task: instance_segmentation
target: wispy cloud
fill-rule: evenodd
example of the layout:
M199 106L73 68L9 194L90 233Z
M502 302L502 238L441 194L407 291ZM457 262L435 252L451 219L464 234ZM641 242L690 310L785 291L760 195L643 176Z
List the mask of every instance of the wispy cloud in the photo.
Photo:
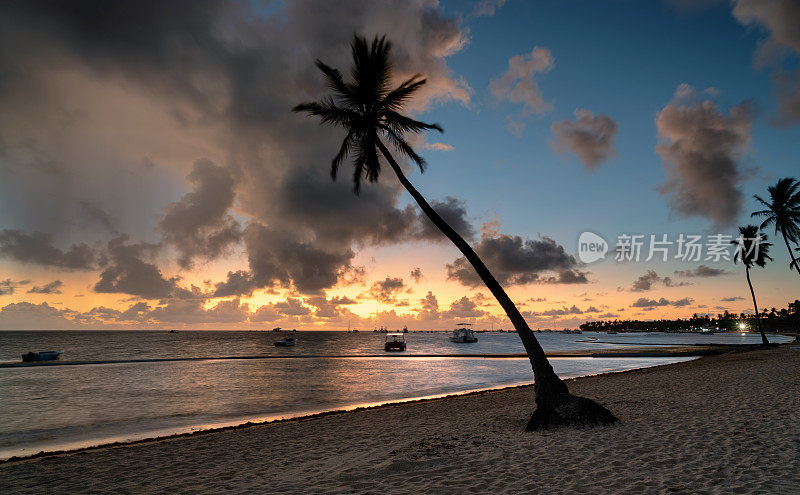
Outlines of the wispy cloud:
M432 143L425 143L423 146L424 149L436 150L439 151L453 151L455 148L452 146L444 143L438 142Z
M489 89L494 98L500 101L504 100L524 105L522 115L540 114L550 111L553 107L552 103L544 100L542 93L536 80L536 75L549 72L554 66L554 58L548 48L536 46L530 53L514 56L509 59L508 68L502 75L491 80ZM515 134L521 134L525 124L513 118L509 123L509 130Z

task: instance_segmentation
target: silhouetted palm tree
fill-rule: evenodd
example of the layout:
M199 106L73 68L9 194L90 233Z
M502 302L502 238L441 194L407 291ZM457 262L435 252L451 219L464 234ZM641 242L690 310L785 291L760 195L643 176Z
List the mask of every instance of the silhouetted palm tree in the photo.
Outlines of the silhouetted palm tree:
M760 226L762 229L774 223L776 235L779 231L784 239L791 261L790 265L800 274L800 267L790 246L790 242L797 244L800 239L800 183L796 179L787 177L779 180L775 186L768 187L770 198L769 203L757 195L753 197L767 209L754 212L751 216L766 217Z
M767 235L760 232L759 226L751 225L739 227L740 236L731 243L738 245L734 257L734 263L740 260L745 267L747 280L753 301L757 327L761 335L762 341L762 345L767 346L769 342L765 334L761 325L760 317L753 288L750 277L750 268L754 265L761 267L765 267L767 260L772 260L768 253L772 244L767 241Z
M398 179L428 217L455 245L472 265L504 310L520 336L531 362L535 378L535 398L537 407L528 424L529 430L569 424L608 424L618 420L602 406L588 399L569 394L566 384L555 374L542 348L519 311L498 282L467 242L448 224L438 214L408 180L383 141L388 142L400 156L405 156L424 170L425 162L405 140L407 134L418 134L428 130L442 131L440 126L417 121L400 113L413 94L425 84L426 80L418 73L391 89L392 66L389 56L391 45L384 37L374 39L370 45L364 37L355 36L351 45L353 61L350 81L346 82L339 71L317 60L316 65L324 74L332 94L318 101L299 104L293 110L319 117L323 123L344 128L346 136L331 164L331 177L335 180L340 165L346 157L352 156L354 165L353 177L354 191L358 195L362 177L371 182L377 182L381 169L381 156L391 167Z

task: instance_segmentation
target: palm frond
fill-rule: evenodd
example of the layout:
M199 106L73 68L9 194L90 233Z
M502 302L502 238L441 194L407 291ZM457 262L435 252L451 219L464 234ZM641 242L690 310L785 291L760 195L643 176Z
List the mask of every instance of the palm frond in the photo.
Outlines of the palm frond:
M303 112L313 116L319 117L324 124L347 126L358 118L358 114L354 113L353 111L342 108L336 105L332 98L328 97L316 102L307 102L296 105L292 110L295 112Z
M387 110L398 111L404 106L413 94L421 88L428 81L419 74L416 74L402 83L396 88L387 94L382 103L383 108Z
M353 97L352 90L344 81L341 74L338 70L327 65L317 58L315 64L325 76L329 88L340 98L349 103L352 102Z
M331 169L330 173L332 180L336 180L339 167L343 161L349 154L353 144L354 136L354 131L350 130L342 143L338 152L331 162Z
M354 186L353 191L356 195L359 195L360 189L361 180L366 164L366 155L364 151L364 147L360 142L357 147L357 151L355 154L354 164L353 177L352 176Z
M371 133L365 136L366 152L366 177L369 182L374 183L378 181L381 169L376 140L379 138L373 133Z
M443 133L443 129L437 124L428 124L402 115L397 112L391 110L385 111L385 120L384 124L396 132L401 133L412 133L419 134L426 130L436 130Z
M417 164L421 172L424 172L426 164L424 158L417 154L415 150L400 136L391 129L386 129L386 133L392 145L402 154L410 158L413 162Z
M772 205L759 196L757 195L752 196L760 203L768 209L764 211L771 211L771 209Z

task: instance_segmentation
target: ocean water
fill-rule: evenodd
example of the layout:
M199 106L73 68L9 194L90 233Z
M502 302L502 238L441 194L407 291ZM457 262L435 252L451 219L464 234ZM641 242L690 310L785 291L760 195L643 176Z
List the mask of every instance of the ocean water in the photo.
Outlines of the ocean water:
M181 332L130 331L86 332L65 331L0 332L0 363L19 362L22 352L61 349L63 361L116 361L102 364L0 368L0 458L149 437L258 420L266 420L324 411L533 382L527 358L453 357L454 354L509 354L525 352L515 333L481 333L477 344L453 344L443 332L406 334L408 349L404 356L384 356L382 333L297 332L298 345L280 349L272 344L286 333L213 331ZM594 334L572 335L542 332L536 335L547 351L712 343L759 343L758 335ZM553 367L561 377L572 377L665 364L691 358L552 358ZM201 358L196 360L135 362L131 360Z

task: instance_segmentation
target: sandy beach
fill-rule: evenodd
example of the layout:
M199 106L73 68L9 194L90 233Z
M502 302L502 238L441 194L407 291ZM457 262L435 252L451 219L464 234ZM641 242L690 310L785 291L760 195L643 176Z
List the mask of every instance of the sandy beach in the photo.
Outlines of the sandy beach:
M522 431L532 407L532 388L520 387L271 424L78 452L0 464L0 493L222 493L800 493L800 371L800 350L783 347L774 350L730 353L667 366L570 380L571 391L598 400L614 411L623 422L611 427L529 433Z

